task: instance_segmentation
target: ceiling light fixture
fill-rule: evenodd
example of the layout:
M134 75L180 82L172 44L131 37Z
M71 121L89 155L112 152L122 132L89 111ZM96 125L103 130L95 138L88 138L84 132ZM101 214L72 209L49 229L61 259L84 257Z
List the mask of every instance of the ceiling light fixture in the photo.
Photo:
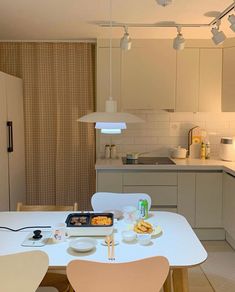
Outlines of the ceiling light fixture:
M231 24L230 28L234 33L235 31L235 15L233 14L231 15L229 15L228 20ZM234 6L235 4L235 0L234 1Z
M112 25L114 27L142 28L168 28L173 27L178 29L179 27L182 28L196 28L205 27L209 28L212 27L211 31L213 35L212 39L216 45L222 43L226 38L225 34L221 31L219 31L219 27L221 20L233 10L234 10L235 6L235 0L234 0L232 4L231 4L227 7L220 13L209 23L196 23L186 24L171 22L167 22L144 23L123 23L113 22ZM179 49L183 47L183 39L182 35L177 35L177 36L174 40L173 47L176 43L176 47L180 47L177 49ZM230 28L235 32L235 15L230 15L229 19L228 19L231 24ZM165 6L171 3L173 1L171 0L156 0L156 2L160 5ZM110 25L109 23L105 22L99 22L96 24L102 27L109 27ZM182 43L181 46L179 45L180 41L179 42L180 38Z
M125 25L124 28L124 34L120 41L120 48L123 50L130 50L131 48L132 42L128 32L128 29Z
M126 123L140 123L144 122L144 120L134 115L128 113L122 112L117 112L117 101L113 100L112 93L112 29L113 25L112 18L112 0L109 0L110 16L109 28L110 28L109 51L109 97L107 101L106 99L105 106L105 112L95 112L85 115L77 120L81 122L96 123L95 128L101 130L101 133L108 134L120 134L122 129L126 129Z
M156 2L160 5L164 7L172 3L172 0L156 0Z
M173 44L173 48L176 50L183 50L185 46L185 39L184 39L182 34L181 31L181 27L179 27L181 26L177 27L177 33L178 33L176 37L175 39L174 37Z
M215 45L217 45L221 44L225 41L226 37L223 31L219 31L219 27L221 22L219 19L216 23L216 27L214 27L211 29L212 35L213 33L212 39Z
M232 24L230 26L231 30L235 32L235 15L233 14L229 16L228 19L228 21Z

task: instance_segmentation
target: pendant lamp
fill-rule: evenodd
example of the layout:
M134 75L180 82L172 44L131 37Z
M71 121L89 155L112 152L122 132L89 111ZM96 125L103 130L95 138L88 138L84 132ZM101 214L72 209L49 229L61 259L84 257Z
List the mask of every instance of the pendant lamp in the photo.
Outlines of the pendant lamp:
M95 128L101 130L101 133L108 134L120 134L122 129L126 129L126 123L140 123L144 122L144 120L136 116L129 113L121 112L117 112L117 103L112 97L112 0L109 0L110 16L110 28L109 51L109 92L110 94L108 99L105 103L105 112L94 112L86 115L78 119L77 121L84 122L92 123L96 123Z

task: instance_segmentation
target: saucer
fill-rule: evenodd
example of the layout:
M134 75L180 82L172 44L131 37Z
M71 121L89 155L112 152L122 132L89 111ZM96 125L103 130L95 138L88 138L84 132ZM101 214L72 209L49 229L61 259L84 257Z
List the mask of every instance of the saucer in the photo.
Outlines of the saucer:
M76 251L81 252L86 252L91 250L94 249L97 244L97 241L95 239L86 237L85 237L74 240L69 243L70 248L71 248Z

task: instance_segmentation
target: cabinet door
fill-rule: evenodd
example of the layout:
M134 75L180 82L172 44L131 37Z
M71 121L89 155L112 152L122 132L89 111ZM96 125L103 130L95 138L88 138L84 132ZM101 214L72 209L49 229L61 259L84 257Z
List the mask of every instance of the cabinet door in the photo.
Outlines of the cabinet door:
M200 70L199 93L199 98L198 111L205 112L221 112L221 103L222 67L222 49L200 49Z
M198 102L199 70L199 49L195 48L189 48L182 51L177 51L177 69L176 104L176 111L180 111L184 112L187 111L194 112L198 111Z
M183 173L178 173L178 213L181 214L186 217L186 218L192 227L195 227L195 213L196 209L195 208L196 198L195 194L196 188L195 190L196 177L195 173L185 172L181 172Z
M229 112L234 112L235 110L235 97L234 99L235 85L234 79L235 71L235 47L231 47L233 48L224 48L223 51L223 77L222 98L222 111Z
M98 48L97 55L97 111L105 111L105 101L109 98L110 92L110 53L109 48ZM112 51L112 96L114 100L116 100L120 110L120 96L121 92L120 88L121 88L120 80L121 58L120 59L121 53L120 48L113 48Z
M235 223L234 225L235 219L235 177L232 176L228 174L224 173L223 178L223 224L225 229L234 240L235 238Z
M130 51L123 52L122 57L122 109L175 109L175 103L176 61L176 52L172 48L172 43L169 41L162 41L152 46L133 47Z
M122 191L122 173L118 172L107 171L101 172L102 171L97 171L97 192L114 192L121 193Z
M205 227L222 227L222 173L197 173L196 176L196 227L202 228Z
M0 211L8 211L9 209L9 192L8 171L8 154L7 149L8 145L7 140L7 128L6 124L7 120L7 106L6 95L5 78L5 74L0 72Z
M13 152L9 153L9 173L10 195L10 210L16 210L17 202L25 202L26 198L25 173L25 161L24 138L24 129L23 106L23 91L22 80L18 78L6 74L5 78L6 82L6 89L8 109L8 120L13 122Z

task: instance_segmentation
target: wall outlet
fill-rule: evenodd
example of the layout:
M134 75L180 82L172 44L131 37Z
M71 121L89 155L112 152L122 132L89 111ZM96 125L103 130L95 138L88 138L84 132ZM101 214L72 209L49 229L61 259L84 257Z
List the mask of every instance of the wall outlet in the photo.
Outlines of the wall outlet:
M179 135L180 127L180 122L170 122L170 136L177 136Z

